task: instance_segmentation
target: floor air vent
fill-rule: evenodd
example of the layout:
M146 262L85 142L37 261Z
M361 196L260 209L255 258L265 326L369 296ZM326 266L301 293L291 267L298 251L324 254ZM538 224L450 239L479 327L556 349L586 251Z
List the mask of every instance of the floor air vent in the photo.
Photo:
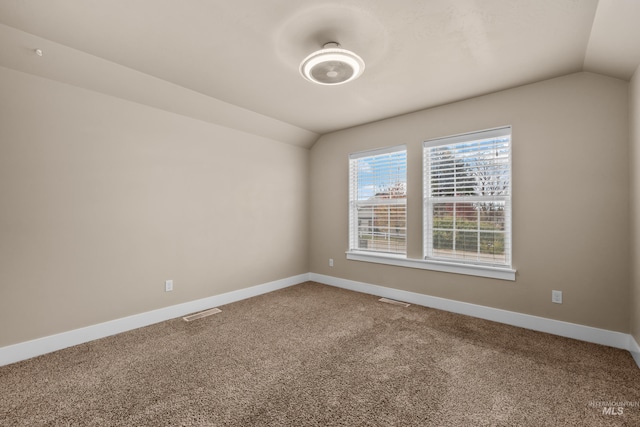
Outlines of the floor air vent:
M188 322L202 318L221 312L221 310L217 308L213 308L200 312L196 313L183 317L184 321Z
M411 305L408 303L402 302L385 298L380 298L378 301L386 303L400 306L404 307L408 307Z

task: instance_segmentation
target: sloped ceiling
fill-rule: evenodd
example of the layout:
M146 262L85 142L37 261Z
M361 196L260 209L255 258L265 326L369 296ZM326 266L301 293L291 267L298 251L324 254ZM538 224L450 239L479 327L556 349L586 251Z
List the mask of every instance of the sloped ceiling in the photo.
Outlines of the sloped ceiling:
M0 65L101 91L154 106L235 127L253 126L247 131L264 134L270 138L301 141L299 145L310 146L319 134L579 71L591 71L628 80L640 62L640 0L358 0L326 1L277 0L108 0L7 0L0 2ZM345 85L330 87L312 85L298 74L300 60L330 40L358 53L366 61L366 70L360 79ZM45 54L39 59L32 50L41 48Z

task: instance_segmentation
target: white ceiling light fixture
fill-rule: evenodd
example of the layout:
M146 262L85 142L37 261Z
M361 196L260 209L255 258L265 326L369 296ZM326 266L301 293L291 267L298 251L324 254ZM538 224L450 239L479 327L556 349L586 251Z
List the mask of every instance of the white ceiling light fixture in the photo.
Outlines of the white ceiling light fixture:
M338 42L329 42L324 45L323 48L311 54L304 59L300 65L300 72L304 78L314 83L322 85L337 85L346 83L356 79L363 73L365 66L364 62L360 56L348 50L341 48Z

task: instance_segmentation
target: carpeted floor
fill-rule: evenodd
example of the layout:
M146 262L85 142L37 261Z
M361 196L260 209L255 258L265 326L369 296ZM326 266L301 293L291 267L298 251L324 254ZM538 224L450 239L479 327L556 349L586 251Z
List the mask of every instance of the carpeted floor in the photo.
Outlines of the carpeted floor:
M584 426L617 425L640 426L640 372L628 352L413 305L407 308L381 303L374 297L310 282L221 307L222 313L189 323L176 319L0 368L0 425L5 426L334 426ZM624 405L612 408L606 401Z

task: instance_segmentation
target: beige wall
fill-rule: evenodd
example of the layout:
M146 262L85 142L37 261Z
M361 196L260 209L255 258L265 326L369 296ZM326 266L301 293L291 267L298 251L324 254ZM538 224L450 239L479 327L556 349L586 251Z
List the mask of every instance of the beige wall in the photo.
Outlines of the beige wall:
M311 185L310 266L312 272L586 325L622 332L629 332L629 248L628 82L589 73L571 75L325 135L313 147L311 153ZM513 125L513 263L518 272L515 282L389 266L346 260L348 226L347 157L350 152L400 144L408 144L408 178L409 252L412 257L421 257L421 143L425 139L502 126ZM551 304L551 291L555 289L564 291L564 304ZM333 268L328 266L328 258L336 260Z
M637 71L629 91L624 81L587 73L576 74L326 135L309 150L0 67L0 323L13 326L1 330L0 347L311 271L319 273L628 333L631 314L635 339L640 342L640 281L634 273L632 311L628 310L630 271L640 251L633 252L633 264L629 262L627 247L637 248L640 234L631 241L628 231L630 220L629 191L640 201L637 173L629 189L628 128L632 128L632 172L640 165L639 146L640 77ZM421 257L421 142L425 139L509 124L513 125L514 265L519 271L515 282L347 261L347 155L351 152L404 143L409 147L409 247L411 257ZM551 304L551 289L564 290L564 305ZM164 279L175 280L175 291L164 293ZM336 260L333 268L328 267L328 257Z
M0 304L0 347L44 336L308 272L308 184L309 150L290 145L0 67ZM164 279L174 279L175 291L164 293Z
M640 107L640 66L636 71L631 81L629 93L630 121L630 139L631 153L630 157L631 185L630 199L631 203L631 266L632 270L631 287L631 332L637 343L640 343L640 224Z

